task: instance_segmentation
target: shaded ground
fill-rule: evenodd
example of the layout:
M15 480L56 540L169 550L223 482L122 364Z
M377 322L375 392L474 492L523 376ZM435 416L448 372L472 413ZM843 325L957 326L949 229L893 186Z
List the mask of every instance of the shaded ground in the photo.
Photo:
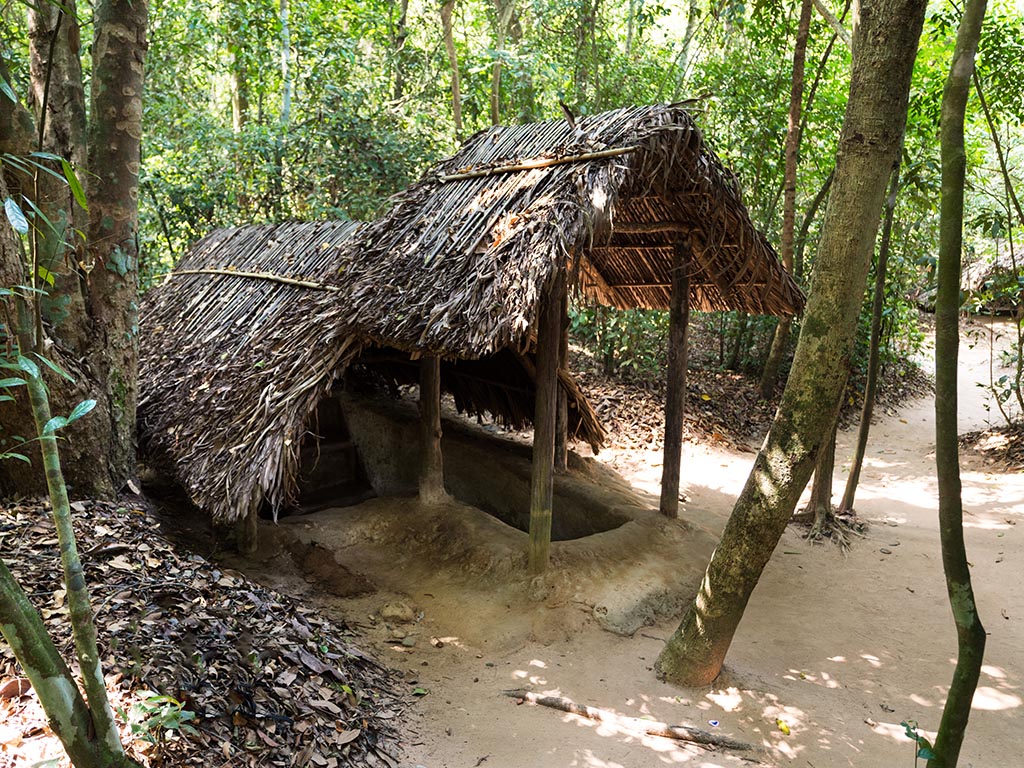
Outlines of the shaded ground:
M407 703L391 673L348 642L354 633L339 620L329 621L312 609L254 583L247 576L175 547L157 531L157 522L138 507L75 501L76 534L96 610L100 650L114 708L128 713L121 718L139 726L168 703L151 697L171 696L195 717L185 722L196 731L185 736L155 727L133 732L123 726L122 740L149 765L315 766L394 765L397 746L395 724ZM70 635L55 532L48 511L39 504L20 504L0 508L0 550L21 585L42 609L42 616L65 658L71 658ZM66 759L27 680L23 678L8 648L0 641L0 766L66 765Z

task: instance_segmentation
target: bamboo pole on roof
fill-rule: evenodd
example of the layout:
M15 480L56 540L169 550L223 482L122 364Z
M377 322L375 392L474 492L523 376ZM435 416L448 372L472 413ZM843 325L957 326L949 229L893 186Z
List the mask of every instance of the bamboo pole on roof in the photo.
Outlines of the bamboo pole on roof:
M536 386L529 536L529 570L533 575L545 572L549 563L552 517L555 431L558 379L558 361L561 332L561 297L565 290L565 274L559 269L552 279L547 292L540 300L538 311Z
M667 384L666 398L663 471L659 509L663 515L673 518L678 517L682 429L685 406L689 309L689 240L683 240L676 245L673 259L669 335Z
M446 497L443 475L443 460L441 446L442 431L440 417L440 357L423 357L419 362L420 384L419 400L420 420L420 450L419 495L420 500L429 504L440 502Z

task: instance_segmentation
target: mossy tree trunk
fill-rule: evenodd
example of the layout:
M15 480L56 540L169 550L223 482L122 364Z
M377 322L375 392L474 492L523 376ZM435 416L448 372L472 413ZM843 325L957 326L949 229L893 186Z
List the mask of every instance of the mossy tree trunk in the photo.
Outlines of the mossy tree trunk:
M978 615L964 541L957 416L957 379L962 239L966 157L964 141L964 114L987 0L966 0L950 71L945 85L941 109L940 147L942 168L938 278L936 306L936 465L939 495L939 521L943 568L958 641L957 661L934 747L935 757L929 759L928 768L954 768L958 760L983 660L987 635Z
M776 416L705 574L698 593L657 661L658 675L679 685L706 685L718 675L749 598L791 516L830 429L847 380L858 314L888 178L896 161L906 119L910 78L926 5L925 0L869 0L862 4L855 29L850 93L837 156L835 177L825 217L811 290L791 372Z

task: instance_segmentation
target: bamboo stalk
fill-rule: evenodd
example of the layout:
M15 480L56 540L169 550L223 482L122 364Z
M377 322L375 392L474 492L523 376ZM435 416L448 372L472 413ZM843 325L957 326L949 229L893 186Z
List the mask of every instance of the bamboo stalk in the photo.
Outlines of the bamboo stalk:
M298 287L335 292L340 292L340 288L311 281L301 280L266 272L250 272L216 268L207 268L203 269L177 269L155 277L165 276L170 277L181 275L196 275L203 274L241 277L253 279L260 279Z
M507 173L546 168L571 163L625 155L637 151L640 147L630 146L610 149L557 158L539 158L522 162L459 173L440 176L438 181L445 182L486 177Z

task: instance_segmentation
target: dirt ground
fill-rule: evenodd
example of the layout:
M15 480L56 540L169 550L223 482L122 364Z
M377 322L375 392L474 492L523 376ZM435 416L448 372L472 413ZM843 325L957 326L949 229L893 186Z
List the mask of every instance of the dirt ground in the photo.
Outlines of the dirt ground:
M705 689L677 689L657 681L651 667L678 618L665 619L625 637L606 632L595 619L593 590L628 588L618 569L604 566L555 590L513 578L517 555L477 562L466 550L464 531L425 524L406 536L404 552L387 548L390 532L366 523L366 547L355 541L291 548L290 559L305 575L280 568L283 550L264 564L264 578L360 625L385 661L403 671L415 699L405 765L444 768L537 766L595 768L683 765L705 768L754 764L801 767L914 765L914 748L899 722L917 720L923 733L933 738L954 665L955 635L945 593L938 539L932 400L923 398L874 426L857 499L857 511L870 525L845 556L833 545L810 545L795 526L787 530L749 605L720 679ZM1024 596L1018 588L1024 536L1024 474L1000 474L975 456L964 456L965 536L982 618L989 635L986 658L960 766L977 768L1020 764L1024 638ZM687 444L681 469L686 499L682 514L697 530L720 531L748 473L754 454ZM514 687L561 696L623 715L692 725L756 744L755 752L711 751L514 701L501 693ZM960 432L981 428L991 419L980 386L989 379L989 325L981 324L963 338L960 367ZM642 491L657 493L661 470L658 453L603 453L601 459ZM854 434L839 435L835 493L843 491ZM1010 327L997 322L994 326L997 347L1007 343ZM679 560L690 568L694 558L680 539ZM584 551L567 572L586 572ZM350 555L334 559L340 545Z

